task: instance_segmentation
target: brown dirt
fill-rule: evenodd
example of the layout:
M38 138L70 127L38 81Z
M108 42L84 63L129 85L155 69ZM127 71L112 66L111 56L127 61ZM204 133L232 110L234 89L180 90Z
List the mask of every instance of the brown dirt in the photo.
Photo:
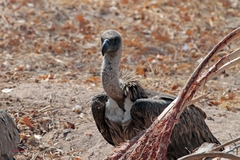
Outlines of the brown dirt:
M0 7L3 11L2 14L0 34L0 51L1 57L0 89L13 89L7 93L1 92L0 103L0 108L5 109L14 117L21 133L24 151L19 152L16 156L16 160L35 159L102 159L114 149L102 138L93 121L90 105L93 96L102 92L100 76L101 57L99 36L105 29L115 29L120 31L124 38L124 51L121 68L132 70L142 77L142 83L145 88L177 95L191 73L199 62L218 41L240 24L239 3L231 1L193 1L187 0L183 2L165 0L160 3L154 1L148 2L124 0L116 2L111 2L84 0L59 0L55 1L39 0L13 0L6 2L0 2ZM208 83L205 88L211 94L197 104L206 112L208 117L206 121L216 137L223 143L240 135L239 117L240 113L240 65L238 64ZM217 61L224 51L228 52L240 44L238 40L213 59ZM73 108L78 105L82 107L80 114L73 112Z
M50 158L50 152L52 152L52 159L58 158L69 159L76 157L80 157L83 159L94 159L103 158L106 154L104 153L110 153L113 148L105 142L99 133L93 121L90 106L91 98L96 94L100 92L92 87L86 88L86 85L81 86L77 85L72 86L69 84L54 84L47 82L41 83L27 83L14 85L12 92L7 94L3 94L2 102L6 105L8 110L17 117L19 126L19 128L25 136L27 136L25 144L30 144L24 152L17 155L18 159L26 159L25 157L41 157ZM23 116L31 117L33 124L33 128L29 130L29 126L27 128L22 120ZM71 110L77 105L84 107L79 115ZM43 136L39 141L31 137L32 134ZM51 122L46 122L49 126L44 127L43 122L48 118ZM74 125L74 129L67 124L67 121ZM42 126L48 131L44 131L41 127Z

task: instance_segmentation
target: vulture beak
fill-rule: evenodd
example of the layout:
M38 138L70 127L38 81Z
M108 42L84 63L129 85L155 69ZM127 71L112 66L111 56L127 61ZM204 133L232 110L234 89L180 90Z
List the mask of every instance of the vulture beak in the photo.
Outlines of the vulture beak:
M105 54L109 49L110 45L110 41L107 39L105 39L102 44L102 53L103 57Z

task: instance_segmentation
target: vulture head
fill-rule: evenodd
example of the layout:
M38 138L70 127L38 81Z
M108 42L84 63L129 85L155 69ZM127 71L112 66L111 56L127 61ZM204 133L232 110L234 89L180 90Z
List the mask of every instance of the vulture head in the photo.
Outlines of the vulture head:
M113 54L119 53L119 51L122 52L120 51L122 47L122 37L120 33L114 30L108 30L104 32L101 36L102 53L103 57L106 53Z

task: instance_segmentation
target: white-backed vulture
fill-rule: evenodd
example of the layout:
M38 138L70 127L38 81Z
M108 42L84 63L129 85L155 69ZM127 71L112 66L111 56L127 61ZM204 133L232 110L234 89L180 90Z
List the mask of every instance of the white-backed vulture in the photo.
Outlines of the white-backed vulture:
M140 132L148 128L154 120L176 97L162 93L156 93L145 91L137 80L133 75L123 75L120 80L119 69L122 52L122 37L119 32L112 30L107 30L101 35L101 39L103 60L101 73L103 89L107 93L95 96L92 101L92 112L94 119L99 131L107 142L116 147L127 140L129 140L135 136ZM180 121L175 125L170 138L171 141L168 147L167 155L167 159L175 159L188 154L205 142L220 144L218 140L213 135L205 122L206 114L199 108L191 104L183 113L180 118Z

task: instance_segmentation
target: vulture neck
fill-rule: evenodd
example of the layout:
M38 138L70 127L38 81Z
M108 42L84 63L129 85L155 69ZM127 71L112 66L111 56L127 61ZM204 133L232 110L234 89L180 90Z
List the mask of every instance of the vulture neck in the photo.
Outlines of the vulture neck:
M119 106L122 110L126 110L124 108L124 97L123 92L119 78L119 67L121 59L121 54L122 50L120 48L116 53L110 52L105 53L103 62L102 67L102 84L104 89L109 97L115 101Z

